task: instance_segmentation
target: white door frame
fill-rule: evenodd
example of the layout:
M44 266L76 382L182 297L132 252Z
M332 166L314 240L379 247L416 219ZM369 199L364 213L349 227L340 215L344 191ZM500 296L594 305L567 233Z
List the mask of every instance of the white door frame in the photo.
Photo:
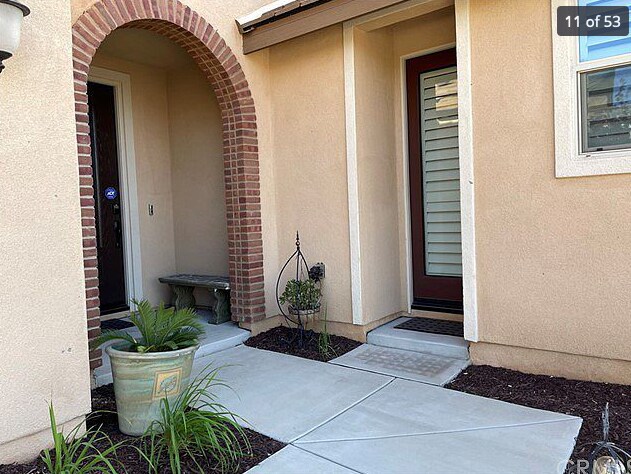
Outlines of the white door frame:
M125 281L127 297L127 302L131 307L132 300L141 300L143 295L142 280L142 263L141 258L139 212L137 193L137 180L133 131L133 123L130 75L93 66L90 70L88 81L110 86L114 88L120 187L122 221L123 219L123 249L125 269Z
M472 99L471 49L470 26L470 0L455 0L456 40L458 79L459 146L461 199L461 223L462 245L463 287L464 329L466 339L475 342L479 341L478 325L477 278L476 253L474 170Z
M403 156L402 165L404 214L405 218L405 258L407 282L407 312L410 313L412 309L413 298L413 282L412 253L411 219L410 198L409 165L408 130L406 63L407 60L454 48L457 44L452 42L432 48L417 51L399 57L401 101L401 109L402 137L401 135Z
M409 198L409 185L408 164L409 160L407 126L407 94L405 68L406 60L455 47L457 55L458 87L459 139L461 221L463 281L463 307L465 338L469 341L475 342L479 341L478 330L477 283L475 231L475 198L474 191L472 98L471 89L471 56L470 47L469 0L455 0L456 42L406 55L400 58L402 131L403 151L403 186L405 209L405 240L408 306L408 312L410 312L413 298L412 244L411 239L411 218Z

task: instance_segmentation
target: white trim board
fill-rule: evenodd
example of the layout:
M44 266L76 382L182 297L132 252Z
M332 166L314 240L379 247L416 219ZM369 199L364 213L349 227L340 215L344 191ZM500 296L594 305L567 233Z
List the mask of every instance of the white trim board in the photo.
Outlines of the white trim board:
M88 81L111 86L115 89L115 98L117 137L121 202L121 209L123 221L123 231L125 270L125 279L128 304L134 299L141 300L143 296L139 214L133 132L133 123L130 75L97 67L91 66Z
M476 256L474 165L473 134L471 58L470 20L470 0L456 0L455 5L458 84L459 144L461 203L461 221L463 280L463 300L465 339L474 342L478 341L477 267Z
M353 324L362 324L363 320L362 295L361 251L359 205L359 198L357 153L356 113L354 43L354 25L348 22L343 25L344 67L345 107L347 176L350 253L352 314Z

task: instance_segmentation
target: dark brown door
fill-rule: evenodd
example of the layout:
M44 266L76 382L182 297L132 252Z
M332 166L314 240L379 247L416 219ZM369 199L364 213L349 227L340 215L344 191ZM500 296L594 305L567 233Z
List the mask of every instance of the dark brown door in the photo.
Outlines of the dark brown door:
M454 312L462 312L462 270L460 221L458 134L456 53L453 49L407 60L406 65L411 221L414 307Z
M93 174L95 194L96 226L98 255L99 289L101 315L128 309L125 282L125 274L119 174L119 165L117 143L116 116L114 87L90 82L88 88L89 114L92 146Z

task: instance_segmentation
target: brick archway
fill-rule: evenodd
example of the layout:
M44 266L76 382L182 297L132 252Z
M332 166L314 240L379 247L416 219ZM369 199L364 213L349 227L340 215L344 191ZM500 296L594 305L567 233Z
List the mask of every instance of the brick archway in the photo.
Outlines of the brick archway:
M194 59L211 84L217 97L222 116L225 189L228 233L229 268L232 291L231 301L234 320L253 323L265 317L263 282L263 259L257 129L254 101L243 71L235 55L216 31L197 13L177 0L99 0L78 18L72 29L75 102L79 164L86 297L89 337L94 339L100 332L100 323L95 216L87 99L87 83L90 64L100 44L111 31L121 27L146 29L167 37L186 50ZM101 364L101 350L90 353L91 369Z

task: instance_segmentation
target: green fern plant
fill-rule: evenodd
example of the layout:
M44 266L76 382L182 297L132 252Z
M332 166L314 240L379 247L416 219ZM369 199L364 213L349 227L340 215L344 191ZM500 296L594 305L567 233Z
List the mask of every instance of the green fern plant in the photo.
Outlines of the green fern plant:
M82 437L80 434L83 424L79 424L66 436L58 430L52 402L49 406L50 427L54 446L51 450L44 451L40 456L49 474L79 474L96 472L117 474L124 471L124 467L116 458L116 450L124 444L122 443L113 444L110 438L98 428L89 429Z
M163 461L168 457L170 467L172 474L181 474L183 470L182 462L183 456L192 461L201 474L205 472L200 460L218 463L221 472L226 472L237 467L241 458L251 453L251 448L248 440L238 421L242 419L217 402L214 389L228 386L217 379L218 369L211 370L207 366L184 392L174 402L165 397L161 403L160 418L151 425L144 438L141 451L150 468L150 472L157 474Z
M197 318L194 310L189 308L177 310L165 307L163 302L155 309L147 300L135 301L136 311L131 313L130 321L140 332L141 337L137 338L122 330L108 330L92 342L92 347L97 347L107 342L114 341L128 342L128 351L141 353L174 351L196 345L200 336L204 333L204 326Z

